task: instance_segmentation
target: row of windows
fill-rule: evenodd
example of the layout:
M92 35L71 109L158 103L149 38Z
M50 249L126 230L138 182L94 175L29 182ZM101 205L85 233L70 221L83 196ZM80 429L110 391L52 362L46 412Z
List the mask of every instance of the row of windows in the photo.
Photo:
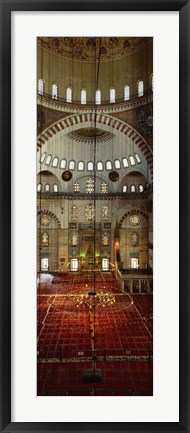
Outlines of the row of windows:
M93 221L95 217L95 208L93 204L90 204L85 207L85 220L88 221ZM102 220L104 221L108 221L109 219L109 207L106 205L105 204L102 208ZM75 206L74 205L71 209L71 221L73 222L77 222L78 220L78 208Z
M142 184L141 183L138 187L138 189L135 185L131 185L129 189L128 186L129 185L123 185L122 189L122 193L123 191L125 193L129 191L132 192L143 192L144 190L144 188ZM90 178L86 182L86 193L93 193L94 191L94 180ZM44 186L40 183L38 183L37 188L37 192L50 192L51 190L50 184L45 184ZM81 187L79 182L75 182L73 185L73 192L79 192L81 191ZM106 182L102 182L101 185L101 193L107 193L108 191L108 186ZM52 187L52 191L55 192L55 193L59 191L58 186L57 184L53 184Z
M50 184L45 184L44 186L40 183L38 183L37 188L37 192L43 192L41 191L50 192L51 190ZM59 185L56 184L52 185L52 191L56 193L57 192L59 191L58 186Z
M144 190L144 188L142 184L138 185L138 189L133 183L130 187L129 189L128 186L129 185L123 185L122 192L126 193L126 192L130 191L131 192L143 192Z
M144 95L144 81L140 79L137 83L137 93L138 97L140 97ZM126 101L130 99L130 87L129 85L125 85L123 89L123 100ZM43 96L44 94L45 82L43 79L39 79L38 82L38 94ZM71 103L72 103L73 97L73 91L71 87L66 88L66 102ZM109 99L110 103L115 103L116 101L116 92L115 88L111 88L109 91ZM81 104L87 104L87 91L86 89L82 89L80 95L80 100ZM52 91L51 95L53 99L57 100L58 98L58 85L54 83L52 86ZM98 106L102 101L101 90L97 89L95 93L95 102ZM151 74L151 88L153 92L153 74Z
M95 214L95 210L93 205L87 205L85 209L85 220L88 221L93 221L94 219ZM41 247L48 247L49 245L49 234L47 231L43 231L41 235ZM77 246L79 242L79 236L77 232L72 232L69 239L71 245L73 246ZM138 246L139 244L139 237L138 233L135 232L131 234L131 246ZM103 246L109 246L110 240L110 234L106 232L102 234L102 242ZM104 208L102 219L104 220L109 218L105 218L104 213L105 209Z
M137 153L135 153L134 156L131 155L127 157L123 157L121 162L118 158L113 163L109 160L105 162L105 169L107 170L126 168L130 166L128 165L134 166L141 163L141 159ZM50 153L46 158L46 152L44 152L40 158L40 162L45 164L49 166L51 165L52 167L57 168L58 164L61 169L66 169L67 165L67 160L65 159L61 159L60 164L59 163L59 158L54 156L54 159ZM75 170L77 166L77 171L85 171L85 162L80 160L77 164L75 160L70 160L68 163L68 169L71 170ZM94 169L94 162L90 161L86 163L86 170L89 171L93 171ZM104 169L104 165L102 161L98 161L96 164L96 170L99 171L103 171Z

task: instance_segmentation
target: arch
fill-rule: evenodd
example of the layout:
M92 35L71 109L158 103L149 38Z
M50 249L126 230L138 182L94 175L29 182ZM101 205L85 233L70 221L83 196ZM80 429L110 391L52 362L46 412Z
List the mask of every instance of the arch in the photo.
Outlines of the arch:
M58 226L58 228L61 228L61 223L58 217L52 212L48 210L44 210L46 209L42 210L41 210L37 212L37 216L44 214L45 214L54 219L56 222Z
M96 124L98 128L98 124L99 126L106 125L129 138L139 149L144 156L148 164L150 171L151 175L153 175L153 152L150 146L142 135L136 130L125 122L121 120L108 115L102 114L96 114ZM95 120L95 114L91 112L86 113L75 114L62 119L56 122L52 125L46 129L38 136L37 143L37 150L39 151L43 145L48 142L50 138L51 138L61 131L67 129L76 125L83 124L83 127L90 123L92 125Z
M136 209L133 209L129 211L124 214L121 218L119 222L119 229L123 228L122 227L122 225L124 221L127 217L135 214L143 216L148 222L148 214L145 214L145 213L141 211Z

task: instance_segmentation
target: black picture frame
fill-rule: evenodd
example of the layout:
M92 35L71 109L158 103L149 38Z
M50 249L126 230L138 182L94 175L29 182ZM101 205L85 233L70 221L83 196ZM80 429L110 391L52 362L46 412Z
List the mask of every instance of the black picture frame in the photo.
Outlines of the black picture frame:
M0 299L1 318L0 325L0 432L7 432L92 432L140 432L190 432L190 407L189 400L190 396L189 321L190 302L189 291L189 238L189 184L190 162L189 154L190 122L189 116L190 86L190 0L133 0L129 1L125 0L98 0L94 1L84 0L79 1L49 0L18 1L0 0L0 27L1 31L0 60L0 83L1 87L0 110L0 132L1 136L0 147L0 171L1 175L0 188L1 199L0 220L1 245L0 252L0 276L1 280ZM68 10L81 11L179 11L180 29L180 56L179 60L180 70L180 102L179 106L180 132L179 136L180 154L179 166L180 170L180 222L179 233L180 255L180 277L179 282L180 292L179 305L180 327L180 340L179 347L180 351L179 414L179 422L156 422L102 423L98 422L66 423L31 422L23 423L11 423L11 170L10 166L11 154L11 25L11 11L66 11ZM171 244L168 248L172 248Z

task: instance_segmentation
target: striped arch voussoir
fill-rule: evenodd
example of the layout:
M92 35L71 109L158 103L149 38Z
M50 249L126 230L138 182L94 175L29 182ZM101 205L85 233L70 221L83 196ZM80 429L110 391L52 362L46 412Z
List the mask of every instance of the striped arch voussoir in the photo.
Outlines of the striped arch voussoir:
M124 214L120 220L119 225L120 230L122 227L122 225L125 219L129 216L131 216L135 214L135 215L139 215L143 216L146 220L148 220L148 216L143 212L136 209L132 209L134 210L129 211Z
M37 215L42 215L40 214L48 215L48 216L53 218L56 222L58 226L58 228L61 228L61 223L58 217L52 212L48 210L41 210L37 212Z
M153 172L153 159L151 151L149 149L146 141L138 132L128 125L120 120L103 114L87 113L82 113L72 116L68 117L59 121L50 127L46 130L38 137L37 144L37 150L41 150L40 149L44 143L45 144L48 140L59 132L68 128L82 123L89 122L95 122L96 120L96 125L100 124L109 126L124 134L132 140L138 147L144 155L150 169L151 175Z

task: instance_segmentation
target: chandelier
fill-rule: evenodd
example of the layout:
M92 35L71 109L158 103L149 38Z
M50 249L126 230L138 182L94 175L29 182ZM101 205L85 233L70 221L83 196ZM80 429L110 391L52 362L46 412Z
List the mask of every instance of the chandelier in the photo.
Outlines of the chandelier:
M115 302L115 297L113 293L109 292L99 292L97 293L92 291L87 293L81 294L76 295L72 297L73 302L74 302L77 307L78 308L81 304L86 305L91 309L94 307L101 307L112 306Z

